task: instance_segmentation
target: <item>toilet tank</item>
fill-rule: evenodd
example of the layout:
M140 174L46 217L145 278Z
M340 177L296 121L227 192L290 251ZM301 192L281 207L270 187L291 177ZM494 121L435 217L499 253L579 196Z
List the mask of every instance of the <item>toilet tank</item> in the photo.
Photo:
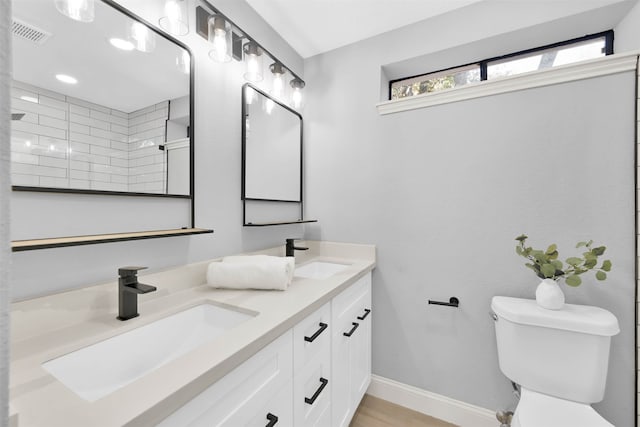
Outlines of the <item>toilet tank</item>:
M567 304L560 310L549 310L538 306L535 300L496 296L492 300L491 306L494 315L499 364L504 375L524 388L560 398L589 404L601 401L604 395L608 366L611 337L620 331L616 317L608 311L597 307Z

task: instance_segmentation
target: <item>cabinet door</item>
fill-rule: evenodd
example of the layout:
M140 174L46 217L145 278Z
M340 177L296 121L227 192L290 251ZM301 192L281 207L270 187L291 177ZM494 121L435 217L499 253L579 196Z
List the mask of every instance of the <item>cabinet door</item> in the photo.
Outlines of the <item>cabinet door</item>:
M332 300L332 315L334 331L332 338L332 425L336 427L347 427L369 384L371 372L371 351L370 344L371 322L370 318L371 302L371 276L367 275Z
M359 299L356 305L360 309L357 312L355 322L359 323L359 328L353 337L350 366L351 366L353 379L352 392L352 399L355 409L359 405L370 383L371 377L371 287L369 285Z
M160 423L161 427L201 427L223 426L236 427L250 425L268 425L266 414L281 410L277 406L272 410L268 407L270 403L274 403L273 397L282 391L288 383L290 390L293 371L293 353L292 332L288 331L252 357L188 402ZM288 405L292 409L292 402L289 398ZM275 426L287 425L283 423ZM292 415L287 419L292 420Z
M281 388L280 392L273 397L269 402L257 411L246 425L248 427L293 427L299 424L294 423L293 408L293 389L292 382L290 381Z

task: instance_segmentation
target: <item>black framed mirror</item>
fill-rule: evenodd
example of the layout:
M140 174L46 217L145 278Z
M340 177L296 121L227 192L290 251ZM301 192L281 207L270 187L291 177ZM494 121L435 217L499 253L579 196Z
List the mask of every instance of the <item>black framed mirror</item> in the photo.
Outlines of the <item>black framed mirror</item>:
M241 196L244 203L243 222L244 226L262 226L314 221L304 219L303 194L303 119L299 113L248 82L242 88L242 189Z
M96 0L93 22L81 22L59 12L52 0L13 0L13 30L12 134L11 138L13 190L26 191L193 198L193 67L189 50L185 45L158 31L111 0Z

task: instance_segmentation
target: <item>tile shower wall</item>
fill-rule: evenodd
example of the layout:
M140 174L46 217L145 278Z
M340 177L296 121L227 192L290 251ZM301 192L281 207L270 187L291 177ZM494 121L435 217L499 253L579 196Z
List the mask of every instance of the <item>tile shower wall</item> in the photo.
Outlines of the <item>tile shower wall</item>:
M22 82L14 81L12 89L12 112L25 114L21 120L12 122L11 150L12 154L12 185L18 185L117 191L164 191L164 152L157 149L164 140L164 127L168 112L168 102L164 102L130 113L119 111L33 86Z

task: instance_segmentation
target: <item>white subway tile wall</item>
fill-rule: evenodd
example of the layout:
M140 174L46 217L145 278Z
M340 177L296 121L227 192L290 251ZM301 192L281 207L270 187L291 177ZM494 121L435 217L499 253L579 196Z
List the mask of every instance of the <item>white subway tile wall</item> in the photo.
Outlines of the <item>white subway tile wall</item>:
M12 185L38 186L100 190L165 193L166 154L157 147L165 142L165 122L168 118L169 102L165 101L133 112L127 113L47 90L14 80L12 87L12 113L26 113L20 121L12 121L11 149L12 155Z
M640 66L637 66L637 81L636 92L638 96L636 112L637 116L636 131L636 143L640 145ZM637 358L636 363L636 367L639 371L637 373L638 386L637 387L637 410L640 411L640 364ZM638 346L636 353L636 359L640 352L640 316L638 316L638 324L636 327L636 332L638 336L636 343ZM637 290L637 305L636 312L640 311L640 292ZM636 179L636 184L638 185L636 198L640 198L640 179ZM640 146L638 146L636 150L638 158L636 163L640 165ZM636 269L640 271L640 258L638 256ZM640 426L640 412L637 412L637 425ZM640 244L640 235L636 236L638 246ZM640 210L637 214L637 221L640 221ZM640 289L640 280L637 281L637 289ZM640 231L640 224L637 224L636 229ZM640 177L640 168L638 168L638 174ZM640 249L636 251L640 255ZM640 57L638 57L638 58L640 62Z

